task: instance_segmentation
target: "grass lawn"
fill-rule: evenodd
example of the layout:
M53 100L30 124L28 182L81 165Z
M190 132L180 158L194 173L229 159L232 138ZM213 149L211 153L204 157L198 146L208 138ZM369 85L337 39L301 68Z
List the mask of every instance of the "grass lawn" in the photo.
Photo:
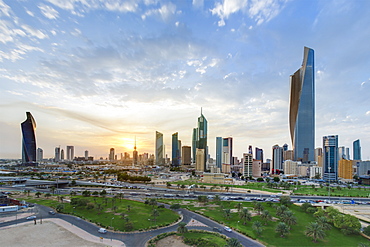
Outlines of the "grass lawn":
M195 200L191 203L187 200L182 207L201 214L223 224L233 228L246 235L258 240L268 246L297 246L301 247L310 246L341 246L345 247L352 246L356 247L361 243L365 243L369 241L360 235L350 235L348 236L341 233L339 229L333 227L330 231L326 231L327 235L324 240L319 240L316 244L309 238L305 236L304 232L308 223L315 221L315 217L312 215L302 211L299 206L293 205L290 206L290 210L293 212L297 219L297 224L291 226L291 230L289 235L283 238L281 238L279 234L275 232L276 225L278 224L279 220L276 214L276 210L270 205L263 203L264 209L269 211L273 217L273 221L263 222L260 216L253 212L253 202L241 202L243 206L248 208L252 213L252 220L248 222L244 226L236 211L238 202L228 201L223 201L215 203L211 202L204 204L199 203ZM252 229L252 225L254 221L259 221L263 223L263 231L261 236L257 236ZM232 212L229 220L224 217L223 209L235 209L235 212ZM179 203L178 199L176 203Z
M82 198L88 200L88 204L93 208L87 209L87 206L82 206L72 205L66 202L63 203L64 207L61 213L71 214L75 215L109 229L112 227L116 230L121 231L128 231L145 230L169 225L177 221L181 217L175 212L165 208L160 208L156 206L151 206L141 202L131 200L105 197L106 198L98 197L93 197L73 196L73 198ZM60 204L54 196L49 199L32 197L23 197L26 201L43 205L55 208ZM126 229L126 224L123 216L129 219L132 224L132 229ZM160 214L156 217L152 215L155 208Z
M350 188L352 189L346 188L342 188L338 189L335 187L331 187L330 190L330 195L332 196L347 197L368 197L370 194L370 189L368 188ZM298 186L298 189L293 191L297 195L301 194L304 195L313 195L324 196L328 196L328 191L327 187L320 188L320 187L313 188L310 186Z

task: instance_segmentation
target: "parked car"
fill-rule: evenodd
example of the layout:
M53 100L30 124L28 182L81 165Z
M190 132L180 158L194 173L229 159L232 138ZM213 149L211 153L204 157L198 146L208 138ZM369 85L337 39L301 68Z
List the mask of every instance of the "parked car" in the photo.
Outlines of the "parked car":
M232 232L232 229L229 227L225 226L224 229L224 230L228 232Z
M55 213L56 212L52 211L47 212L52 215L55 215Z
M98 232L101 233L105 234L106 232L107 234L107 230L104 228L99 228Z
M221 229L217 227L213 227L213 231L218 232L222 232L222 230Z
M34 216L30 216L25 219L30 220L36 219L36 216L32 215Z

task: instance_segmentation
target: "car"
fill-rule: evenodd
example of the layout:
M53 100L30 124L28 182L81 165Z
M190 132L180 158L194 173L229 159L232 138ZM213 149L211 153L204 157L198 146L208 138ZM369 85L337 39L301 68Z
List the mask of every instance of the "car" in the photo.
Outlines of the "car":
M32 215L34 216L30 216L25 219L30 220L36 219L36 216Z
M222 230L221 229L217 227L213 227L213 231L218 232L222 232Z
M55 215L55 212L51 210L52 211L47 212L50 213L48 214Z
M107 233L107 230L104 228L99 228L98 231L99 233L103 233L103 234Z
M224 230L228 232L232 232L232 229L229 227L225 226L224 229Z

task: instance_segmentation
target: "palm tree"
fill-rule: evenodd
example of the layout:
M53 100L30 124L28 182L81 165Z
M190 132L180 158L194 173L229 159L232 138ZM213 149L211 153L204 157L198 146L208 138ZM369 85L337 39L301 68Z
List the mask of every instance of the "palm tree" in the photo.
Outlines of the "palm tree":
M130 211L131 207L130 205L127 205L127 211Z
M46 193L45 196L47 198L48 198L52 195L50 193Z
M281 237L283 237L289 234L290 230L289 226L283 222L279 222L276 227L275 230L276 232L280 234Z
M320 216L322 217L318 217L316 220L316 224L317 223L321 226L323 230L330 230L332 227L329 223L326 217L324 216Z
M284 212L288 210L288 208L284 205L280 205L282 206L277 206L276 209L276 214L277 216L281 216Z
M267 222L270 221L271 221L272 217L269 211L268 210L264 210L261 215L261 218L264 222L265 220L265 225L267 225Z
M293 213L291 212L293 211L288 210L284 212L281 216L281 221L287 224L288 225L293 225L297 224L297 220Z
M157 209L153 209L152 214L153 217L154 219L156 225L156 219L159 215L159 211Z
M243 219L243 225L246 225L246 222L251 220L252 216L251 218L251 214L247 208L244 208L240 213L239 211L239 216L242 221Z
M316 243L318 239L324 239L326 235L321 225L320 225L316 222L311 222L306 228L305 235L312 238L313 238L314 243L315 241Z
M35 193L36 197L39 198L39 197L42 193L38 191L38 192Z
M186 226L186 223L182 222L180 222L179 225L178 229L177 227L177 232L181 234L183 234L187 232L188 232L188 230Z
M157 206L157 202L156 199L152 198L151 198L148 203L148 204L152 206L153 209L155 205L156 206Z
M256 232L257 236L260 236L262 234L263 228L262 223L259 221L255 221L252 226L252 229Z
M225 247L242 247L241 243L235 238L231 238L227 240L227 245L226 243Z
M264 209L264 208L261 202L257 202L254 204L254 208L253 206L254 210L256 210L258 213L259 216L260 214Z
M224 216L226 219L230 219L231 214L231 210L229 209L224 209Z

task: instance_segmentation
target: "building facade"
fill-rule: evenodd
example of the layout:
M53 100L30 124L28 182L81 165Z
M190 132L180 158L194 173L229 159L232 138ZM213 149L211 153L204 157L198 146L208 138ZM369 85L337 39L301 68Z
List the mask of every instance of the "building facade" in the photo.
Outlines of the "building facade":
M160 132L156 131L156 142L155 151L156 165L163 165L163 153L164 155L163 148L163 134Z
M178 167L180 165L179 160L179 147L178 136L178 132L177 132L172 135L172 166L174 167Z
M247 153L243 153L243 174L244 178L252 177L253 175L253 154Z
M191 147L189 146L182 146L182 165L190 165L192 164L191 159Z
M220 169L222 172L222 166L223 148L222 143L223 145L223 138L221 137L216 137L216 167Z
M283 148L278 145L275 145L274 144L272 152L273 150L272 166L269 168L271 169L270 174L279 174L283 169Z
M70 161L74 159L74 146L68 146L66 147L67 155L67 160L71 160Z
M338 137L337 135L333 135L331 136L324 136L323 139L323 179L326 181L333 182L338 180Z
M30 112L26 112L26 119L25 121L21 123L22 137L22 163L29 163L36 162L36 137L35 133L36 129L36 123L31 113Z
M361 160L361 150L360 141L359 139L353 142L353 160Z
M303 63L300 69L297 70L290 78L290 103L289 122L291 139L294 153L294 160L303 162L314 161L315 122L315 93L314 60L314 50L304 47L304 54Z
M37 152L36 159L37 162L41 162L43 159L43 150L41 148L37 148Z
M338 162L338 177L344 179L348 180L352 180L354 175L353 162L352 160L342 159L341 158Z

